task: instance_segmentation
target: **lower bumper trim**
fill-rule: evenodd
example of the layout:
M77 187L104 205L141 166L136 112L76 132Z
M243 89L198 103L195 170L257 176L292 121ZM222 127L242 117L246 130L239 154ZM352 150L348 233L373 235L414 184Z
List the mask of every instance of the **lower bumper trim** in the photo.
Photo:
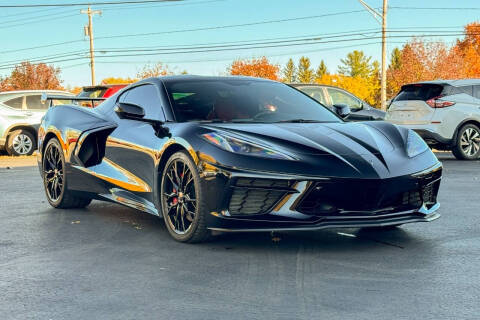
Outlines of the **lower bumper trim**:
M289 227L288 225L280 226L276 225L271 227L266 226L260 227L255 226L251 228L247 226L234 227L230 228L222 227L210 227L209 229L214 231L229 232L259 232L282 231L308 231L325 229L330 228L351 228L374 227L381 227L404 224L418 222L429 222L438 219L441 215L435 211L441 206L437 203L429 209L424 206L416 211L403 212L389 215L384 215L376 217L328 217L314 224L305 224L301 225L293 223Z

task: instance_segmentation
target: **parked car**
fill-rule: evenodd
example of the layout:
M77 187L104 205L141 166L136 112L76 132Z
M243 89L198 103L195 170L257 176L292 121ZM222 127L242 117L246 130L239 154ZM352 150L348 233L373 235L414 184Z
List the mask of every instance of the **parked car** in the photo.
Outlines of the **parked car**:
M37 142L37 131L42 117L48 108L49 103L42 103L41 98L42 93L74 96L70 92L51 90L27 90L25 91L18 91L0 92L0 150L5 150L11 155L31 155L36 148ZM58 101L54 101L55 105L63 103Z
M343 89L333 86L314 84L292 84L290 85L302 91L329 108L333 108L333 105L344 104L350 108L351 114L344 120L351 121L383 120L386 113L371 106L351 93Z
M104 85L88 86L82 87L82 91L76 96L78 97L101 98L108 98L120 90L129 85L127 84L116 84L114 85Z
M427 222L439 218L437 197L442 171L441 164L423 140L412 131L383 121L373 121L360 123L346 122L318 102L285 84L263 79L240 77L167 76L142 80L108 99L96 108L87 109L74 105L50 108L39 129L39 166L48 202L55 208L85 207L94 199L116 202L163 218L168 231L174 239L184 242L198 242L208 238L211 230L224 231L314 230L338 227L391 227L413 222Z
M389 106L387 113L386 120L414 130L431 146L440 150L451 150L456 158L467 160L478 159L480 155L480 79L466 79L462 80L442 80L422 82L404 85Z

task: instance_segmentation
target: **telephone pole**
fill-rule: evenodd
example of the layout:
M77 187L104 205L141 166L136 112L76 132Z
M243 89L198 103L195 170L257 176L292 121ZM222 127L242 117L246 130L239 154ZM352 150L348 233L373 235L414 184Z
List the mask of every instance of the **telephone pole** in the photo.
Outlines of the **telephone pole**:
M358 0L366 9L370 13L371 13L376 20L382 25L382 53L381 76L381 109L386 111L386 89L387 79L386 74L387 70L386 69L387 59L386 55L387 55L386 43L387 23L387 18L388 0L383 0L383 9L381 14L376 10L371 7L363 0Z
M387 4L388 0L383 0L382 23L382 55L381 78L381 109L386 112L386 88L387 78L386 71L387 73L386 67L387 59L386 54L387 56L386 39L387 16L387 9L388 5Z
M96 83L95 78L95 69L94 48L94 42L93 29L92 16L96 14L102 15L100 14L103 13L99 10L91 10L90 6L89 5L87 10L81 10L81 14L87 14L88 16L88 23L89 24L84 27L85 35L89 36L90 44L90 55L91 77L91 83L93 87Z

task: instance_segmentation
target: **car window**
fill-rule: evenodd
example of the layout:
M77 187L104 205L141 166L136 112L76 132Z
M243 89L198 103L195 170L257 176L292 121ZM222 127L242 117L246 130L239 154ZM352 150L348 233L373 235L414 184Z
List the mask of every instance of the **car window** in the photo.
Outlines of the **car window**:
M198 121L213 121L249 123L262 122L266 123L279 122L287 122L300 119L325 122L339 122L340 120L329 110L316 101L288 85L267 81L243 79L223 79L219 80L194 80L170 81L165 84L177 122Z
M362 108L362 102L358 99L344 92L337 89L331 88L327 88L327 92L328 92L331 98L333 104L345 104L349 106L351 110L357 110Z
M401 90L397 96L392 101L396 101L417 100L426 101L435 97L437 97L442 93L443 89L443 85L431 84L415 84L409 85L402 86Z
M3 102L6 105L12 108L18 109L22 109L23 101L24 97L22 96L23 97L19 97L8 100Z
M478 99L480 99L480 85L476 85L478 86L474 86L474 97Z
M144 108L145 114L145 119L165 120L162 108L160 97L159 99L157 88L153 85L147 84L145 85L138 86L124 92L119 98L119 101L122 102L134 104L140 106Z
M94 98L103 97L104 94L107 89L95 89L93 90L87 90L83 91L78 94L78 97Z
M28 95L30 96L26 96L26 106L28 110L47 110L49 105L46 100L42 105L41 100L41 95Z
M317 101L323 104L323 105L327 105L327 103L323 92L323 88L319 87L305 87L301 86L296 88L298 89L305 93Z

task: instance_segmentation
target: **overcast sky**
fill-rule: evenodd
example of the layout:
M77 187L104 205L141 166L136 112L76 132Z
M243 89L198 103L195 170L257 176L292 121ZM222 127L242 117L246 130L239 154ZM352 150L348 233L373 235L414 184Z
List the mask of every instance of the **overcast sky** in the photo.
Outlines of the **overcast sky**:
M92 7L103 11L102 16L94 16L95 49L102 52L97 52L96 71L98 80L108 77L133 77L145 63L165 62L176 72L186 70L192 74L217 75L225 73L227 67L233 59L266 56L273 62L283 65L290 56L296 60L303 55L310 57L314 68L323 58L331 72L335 72L340 61L348 52L357 49L380 60L381 47L379 36L380 24L361 5L357 0L194 0L179 2L108 6L103 5ZM13 63L34 58L50 57L56 66L61 67L64 85L78 86L90 84L88 52L89 44L83 33L83 27L87 21L87 16L80 13L81 7L42 8L0 8L0 75L8 75L12 69L6 67ZM478 20L480 16L480 2L476 0L453 1L449 0L389 0L388 27L392 31L388 46L389 51L408 40L406 36L431 34L429 41L444 40L451 43L461 33L463 25ZM39 3L77 3L83 0L30 0L26 1L0 0L0 5ZM372 7L381 8L382 0L366 0ZM139 47L148 47L148 51L128 51ZM53 46L17 51L22 49L47 45ZM192 50L188 46L195 46L194 53L179 53ZM245 43L250 43L250 48L245 49ZM238 46L232 50L231 44Z

